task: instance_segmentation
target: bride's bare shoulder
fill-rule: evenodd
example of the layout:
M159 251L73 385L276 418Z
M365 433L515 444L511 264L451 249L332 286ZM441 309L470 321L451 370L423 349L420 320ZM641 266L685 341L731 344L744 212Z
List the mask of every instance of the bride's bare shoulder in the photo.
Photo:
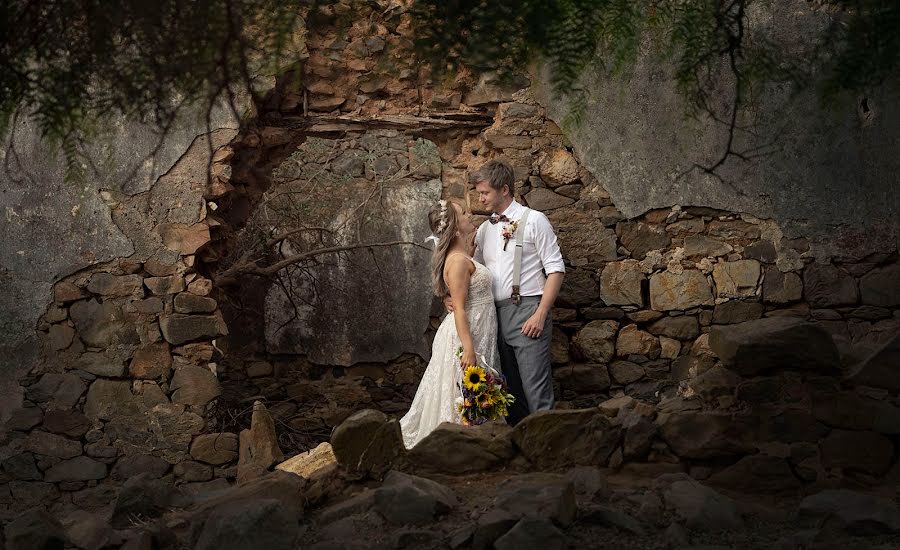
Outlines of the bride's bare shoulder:
M470 274L475 270L474 260L467 255L461 252L455 252L448 255L445 259L445 267L444 269L445 273L458 270L462 271L463 269Z

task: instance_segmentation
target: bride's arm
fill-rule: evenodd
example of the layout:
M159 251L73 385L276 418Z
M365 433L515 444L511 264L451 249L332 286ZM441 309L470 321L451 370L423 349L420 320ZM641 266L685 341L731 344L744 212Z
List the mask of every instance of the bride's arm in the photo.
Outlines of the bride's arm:
M474 268L470 261L459 255L447 259L444 271L445 280L453 300L453 314L456 327L463 349L463 355L460 362L464 366L477 364L474 349L474 344L466 313L466 306L468 290L471 274Z

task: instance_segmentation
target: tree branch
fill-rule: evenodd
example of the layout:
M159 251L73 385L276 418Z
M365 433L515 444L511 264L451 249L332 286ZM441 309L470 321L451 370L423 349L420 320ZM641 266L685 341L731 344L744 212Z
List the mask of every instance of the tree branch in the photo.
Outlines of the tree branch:
M321 256L360 249L393 247L391 246L412 246L431 251L430 248L418 243L407 241L393 241L389 242L369 243L361 243L323 248L291 256L267 266L262 267L257 265L255 261L247 261L236 264L216 276L216 281L228 282L242 275L248 275L269 277L274 275L286 267Z

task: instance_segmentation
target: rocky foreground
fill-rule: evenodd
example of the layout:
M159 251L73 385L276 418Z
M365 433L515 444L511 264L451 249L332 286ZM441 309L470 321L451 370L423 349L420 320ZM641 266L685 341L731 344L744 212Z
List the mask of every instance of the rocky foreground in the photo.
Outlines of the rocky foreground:
M4 527L5 550L67 548L144 550L426 548L476 549L635 548L765 548L769 549L900 548L900 491L898 374L900 335L849 370L841 367L835 345L824 330L802 320L761 319L713 331L691 350L689 376L676 390L645 398L620 393L591 407L537 412L512 428L501 423L471 427L444 423L410 451L404 448L398 422L381 411L365 409L350 416L333 431L329 442L284 461L272 415L260 401L254 404L250 428L238 434L207 434L191 443L191 456L209 465L237 462L230 480L193 477L188 462L170 465L153 454L132 452L113 469L119 483L96 483L92 463L66 447L77 443L37 431L15 440L23 450L1 462L3 471L12 481L0 487L0 501L10 520ZM156 422L174 435L191 430L190 422ZM58 499L37 491L53 480L65 494ZM57 457L36 466L31 455ZM40 478L39 465L47 470L43 483L28 482Z
M361 549L374 548L469 549L658 548L891 549L900 547L900 510L896 504L897 485L848 488L823 484L801 488L786 482L778 466L761 459L743 468L743 492L722 488L736 484L720 474L701 482L684 473L680 464L629 463L616 470L578 464L602 462L617 442L620 429L603 408L535 413L514 429L494 423L473 428L444 424L410 452L402 448L397 422L372 409L354 414L335 431L332 442L278 464L272 472L265 467L278 453L264 407L258 405L252 429L243 435L237 486L214 484L188 491L148 471L131 477L116 495L105 494L100 485L94 498L84 498L68 509L30 510L5 526L6 550L65 548L142 550L163 549Z

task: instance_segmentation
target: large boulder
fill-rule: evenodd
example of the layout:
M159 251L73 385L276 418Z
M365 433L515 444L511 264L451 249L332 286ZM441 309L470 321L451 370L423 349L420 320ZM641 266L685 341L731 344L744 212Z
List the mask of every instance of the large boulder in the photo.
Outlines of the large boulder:
M191 498L173 485L171 479L154 479L148 472L130 478L123 486L115 502L111 519L113 527L120 528L129 528L132 524L133 518L137 517L149 519L159 517L173 509L186 507L191 504Z
M198 550L238 550L248 548L264 548L268 550L290 550L296 547L295 543L300 532L298 519L282 506L279 500L263 498L259 499L245 499L223 504L212 511L206 519L195 547Z
M714 490L692 479L685 479L673 482L663 493L666 506L671 509L685 524L689 529L701 531L717 531L737 529L743 527L743 522L738 512L737 506L731 499L720 494Z
M707 482L711 485L745 493L777 494L794 491L800 487L800 482L794 475L786 459L779 457L758 454L744 457L734 464L711 476Z
M818 325L797 318L783 317L771 317L733 325L715 326L710 331L709 343L712 350L722 361L723 365L743 376L752 376L767 372L782 370L810 370L825 374L840 372L840 359L838 350L828 333Z
M207 516L218 508L229 503L241 501L255 502L264 499L274 499L278 501L280 506L288 512L291 517L299 518L304 512L304 490L308 483L301 477L291 473L277 470L242 485L238 485L221 492L194 506L191 511L192 525L201 526Z
M880 434L869 431L856 431L833 429L821 444L822 463L827 468L838 467L846 470L860 471L877 476L883 476L890 468L894 454L894 445L890 439Z
M63 526L45 511L40 509L34 509L24 513L5 526L5 549L10 550L63 550L67 542Z
M541 473L532 473L507 479L498 488L494 504L495 508L517 519L524 517L539 517L548 519L563 528L568 527L574 522L577 510L574 485L562 475Z
M453 423L442 423L409 451L406 464L408 470L456 475L465 474L489 470L506 464L515 454L512 442L512 429L505 424L491 423L468 427ZM454 451L447 452L448 448Z
M684 411L663 415L658 419L660 436L680 458L701 459L748 454L754 452L757 447L750 442L751 435L745 422L736 422L732 415L706 411Z
M622 427L613 424L597 407L592 409L539 411L528 416L515 427L513 434L513 441L527 459L538 467L548 469L579 465L605 465L619 441Z
M845 529L854 534L869 535L896 533L900 532L900 510L894 502L873 496L845 489L831 489L803 498L799 510L800 518L804 520L820 521L824 519L834 519L841 523Z
M367 409L353 414L337 427L332 435L331 442L337 462L349 471L359 475L370 475L380 476L392 468L405 454L399 423L389 419L383 412Z
M374 496L375 509L390 522L396 524L415 524L428 523L434 520L436 516L446 513L457 506L458 500L454 493L447 487L431 480L391 470L386 476L383 485L376 490Z
M499 550L565 550L568 546L565 534L551 522L542 518L525 517L520 520L509 531L494 542L494 549Z

